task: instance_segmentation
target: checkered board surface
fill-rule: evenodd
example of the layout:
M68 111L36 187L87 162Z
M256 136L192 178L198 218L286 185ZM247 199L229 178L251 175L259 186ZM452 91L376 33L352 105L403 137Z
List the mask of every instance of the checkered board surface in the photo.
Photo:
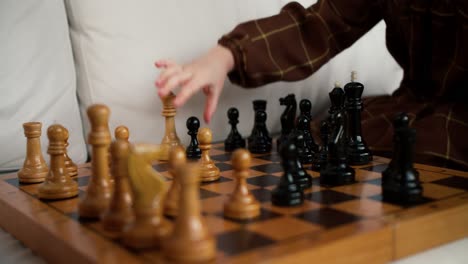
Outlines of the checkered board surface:
M342 247L351 247L361 244L372 251L372 245L384 248L374 252L379 256L371 256L369 260L390 260L433 246L439 242L424 244L420 249L402 248L401 254L395 252L401 244L395 245L395 225L403 226L407 223L418 226L413 220L432 222L423 218L440 215L439 221L452 221L454 226L461 224L445 242L467 235L468 173L417 164L424 190L424 202L413 206L404 206L383 202L381 194L381 173L387 166L389 159L376 157L371 164L356 167L356 184L329 188L320 185L318 180L319 172L308 170L313 177L313 187L305 191L305 200L303 205L296 207L279 207L271 205L271 192L277 184L282 173L279 156L275 153L253 155L250 175L247 181L249 190L262 203L260 218L244 222L223 218L223 204L235 187L229 153L224 152L222 144L216 144L211 151L211 156L221 171L220 181L200 184L200 195L204 218L217 241L218 253L217 262L245 262L299 260L304 252L318 252L329 245L331 257L345 250L337 246L334 253L333 246L344 240ZM79 220L77 213L78 198L48 202L37 199L38 184L20 185L15 174L2 176L0 183L0 224L11 233L39 254L50 260L72 259L94 262L118 262L163 261L159 250L139 252L128 250L119 243L118 235L103 231L99 222L84 222ZM90 164L82 164L79 169L78 183L80 187L80 197L84 195L91 173ZM172 177L167 173L168 165L160 162L154 165L155 169L163 174L170 183ZM62 252L53 252L44 245L50 238L50 243L60 243ZM445 216L444 210L455 209L456 216ZM5 214L12 218L5 220ZM422 237L421 241L429 239Z

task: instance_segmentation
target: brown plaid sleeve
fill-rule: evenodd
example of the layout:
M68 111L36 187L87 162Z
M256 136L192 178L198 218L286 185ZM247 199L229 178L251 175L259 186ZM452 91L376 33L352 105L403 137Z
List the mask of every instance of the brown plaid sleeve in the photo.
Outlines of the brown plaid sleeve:
M231 81L244 87L256 87L268 83L278 81L295 81L303 79L310 75L338 53L348 47L363 35L382 19L382 14L379 0L319 0L316 4L306 8L296 2L288 3L279 14L271 17L250 21L239 25L231 32L221 38L218 43L232 50L235 61L235 69L228 74Z

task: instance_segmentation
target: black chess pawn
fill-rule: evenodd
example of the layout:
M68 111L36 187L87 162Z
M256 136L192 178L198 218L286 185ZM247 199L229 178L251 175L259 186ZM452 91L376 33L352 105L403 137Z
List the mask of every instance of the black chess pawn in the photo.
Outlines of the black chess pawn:
M279 138L277 140L277 149L279 150L281 147L281 143L287 140L288 137L295 127L295 123L297 107L297 103L294 94L290 94L285 97L279 99L280 105L282 105L286 106L281 116L281 134Z
M415 129L409 127L409 119L406 113L401 114L397 115L394 121L394 156L387 169L382 174L382 196L384 201L395 202L395 203L404 204L419 203L422 199L423 188L419 180L419 172L413 168L413 148L416 138L416 133Z
M265 100L258 99L252 101L253 105L254 113L255 113L260 110L266 112L267 101ZM266 125L265 124L262 134L269 140L270 144L272 143L272 139L269 134L269 132ZM251 138L250 137L250 135L247 140L250 142ZM255 114L254 115L255 117Z
M186 126L188 130L188 135L190 135L191 139L189 146L186 149L186 157L189 159L200 159L201 155L201 149L199 148L199 144L197 138L198 130L200 127L200 122L198 118L193 116L189 118L188 118L186 122Z
M310 164L313 162L313 158L315 154L315 153L306 142L305 132L298 127L297 129L290 133L290 138L295 138L295 142L298 149L299 157L300 162L303 164Z
M312 151L312 155L319 151L319 147L315 142L312 136L310 129L310 122L312 121L311 116L311 102L307 99L302 99L299 106L301 113L299 116L297 120L296 129L302 131L304 138L305 142L310 150ZM311 160L305 163L309 164L313 161Z
M231 130L226 140L224 141L225 151L233 151L239 148L245 148L246 143L237 129L237 125L239 122L238 117L239 119L239 112L237 108L232 107L228 110L227 114L229 121L230 126L231 124Z
M320 136L322 144L322 145L319 151L315 153L312 164L312 170L319 171L326 165L328 154L329 125L327 121L323 120L322 122L321 120L320 132Z
M287 142L291 142L296 145L297 151L297 158L295 162L296 165L294 169L295 180L299 185L302 189L306 189L312 187L312 178L306 171L303 166L304 162L303 161L305 158L308 162L309 159L312 160L312 153L308 147L305 143L304 137L302 132L298 130L294 130L294 131L290 133L289 137Z
M248 149L251 153L255 153L259 154L263 153L267 153L271 151L272 144L271 143L271 138L265 133L266 129L266 122L267 116L266 112L262 110L258 110L255 114L255 121L253 129L251 135L249 136Z
M296 165L296 161L298 157L297 149L294 143L285 141L280 150L281 161L283 168L284 172L280 179L278 186L272 191L272 204L279 206L294 206L302 204L304 200L304 196L303 191L299 185L294 179Z
M259 110L266 111L267 100L266 102L266 100L262 100L258 99L259 100L254 100L253 102L253 106L254 112L258 111Z
M328 153L326 165L320 171L320 183L325 185L334 186L350 184L355 182L355 170L348 166L346 154L346 147L344 133L345 126L344 123L345 122L343 114L339 111L330 116L330 136L328 142Z
M362 136L361 129L361 113L363 109L362 96L364 87L363 84L354 81L355 74L353 71L352 82L345 85L344 89L346 96L345 107L347 115L347 129L346 133L347 141L347 155L349 164L354 165L363 165L372 161L372 155Z

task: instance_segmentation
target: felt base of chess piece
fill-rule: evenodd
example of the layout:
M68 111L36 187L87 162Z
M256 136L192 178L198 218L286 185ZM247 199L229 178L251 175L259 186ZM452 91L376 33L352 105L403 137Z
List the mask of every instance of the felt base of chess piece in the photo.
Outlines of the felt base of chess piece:
M327 164L320 172L320 184L331 186L337 186L351 184L355 182L355 173L354 169L346 165L346 163L341 163L337 164Z
M386 201L401 204L411 204L420 202L424 199L422 197L423 189L419 181L419 173L415 170L407 170L402 174L398 172L393 172L393 173L382 178L382 197L384 201Z
M373 157L370 151L366 145L361 141L358 142L354 141L350 141L348 142L347 151L347 155L348 163L351 165L364 165L369 163L372 161Z
M79 192L77 182L70 180L64 183L63 182L59 183L49 182L47 180L39 186L38 193L38 197L41 199L53 200L58 199L65 199L77 196Z
M170 222L163 217L159 217L153 210L144 211L138 210L135 218L135 222L126 230L124 232L122 236L122 243L131 248L136 249L148 249L152 248L159 247L163 244L168 235L172 231L172 226Z

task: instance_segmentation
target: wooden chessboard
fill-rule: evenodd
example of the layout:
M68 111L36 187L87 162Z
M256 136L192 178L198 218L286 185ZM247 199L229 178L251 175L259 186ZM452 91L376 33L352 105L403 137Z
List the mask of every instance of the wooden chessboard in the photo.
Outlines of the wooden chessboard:
M302 206L279 208L270 203L271 191L278 182L282 171L277 154L253 155L251 174L247 181L249 188L262 205L261 217L253 221L242 222L225 219L222 213L223 203L234 188L229 153L224 153L222 144L217 144L211 150L212 158L220 169L222 177L217 182L201 184L200 190L204 218L217 240L218 254L216 263L254 263L265 261L272 263L310 262L325 263L385 263L454 240L468 236L468 173L423 165L416 165L424 188L424 200L421 204L409 207L382 202L381 191L381 173L388 163L388 159L378 157L369 165L356 167L357 183L346 186L327 188L319 186L317 171L309 171L314 179L312 188L306 191L306 200ZM15 174L0 176L0 225L14 236L47 260L54 263L112 263L165 262L159 250L137 252L120 245L118 235L103 231L99 222L84 222L79 220L77 212L78 198L48 202L37 199L38 184L20 185ZM79 169L78 183L81 197L84 193L91 174L90 164L82 164ZM153 166L171 182L166 163L158 163Z

